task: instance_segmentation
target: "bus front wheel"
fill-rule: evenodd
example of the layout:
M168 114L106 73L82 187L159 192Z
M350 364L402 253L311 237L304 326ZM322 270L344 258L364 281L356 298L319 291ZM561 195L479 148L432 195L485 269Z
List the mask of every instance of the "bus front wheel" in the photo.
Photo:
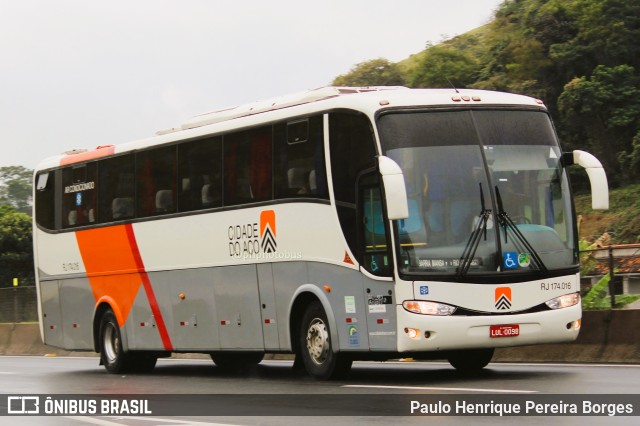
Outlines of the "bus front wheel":
M344 354L336 353L333 348L327 316L320 302L315 301L308 306L302 318L299 337L299 350L306 370L313 378L324 380L341 378L346 376L351 368L352 360Z
M493 347L488 349L483 349L463 350L457 351L451 354L448 359L449 363L457 370L463 373L474 373L479 371L488 365L492 358L494 353Z
M146 373L154 369L158 357L149 353L141 352L124 352L122 344L122 338L119 326L115 317L112 311L108 310L104 314L101 319L99 340L100 344L100 355L101 363L109 373L115 374L126 373Z

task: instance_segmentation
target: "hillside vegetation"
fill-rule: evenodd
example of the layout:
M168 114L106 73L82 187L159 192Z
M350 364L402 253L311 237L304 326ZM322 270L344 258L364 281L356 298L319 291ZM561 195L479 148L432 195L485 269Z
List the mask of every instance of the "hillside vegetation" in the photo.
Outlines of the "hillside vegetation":
M640 181L640 42L640 0L510 0L501 4L492 22L482 27L438 44L428 44L426 49L396 64L384 59L375 59L356 65L349 73L336 77L333 84L360 85L405 85L411 87L448 87L489 89L525 94L542 99L550 110L566 149L582 148L599 157L607 169L613 187Z
M585 218L582 226L597 233L602 229L615 230L614 242L637 242L640 234L640 225L635 217L639 212L637 184L640 180L640 41L640 0L506 0L499 6L492 23L438 44L428 43L425 49L398 63L379 58L357 64L347 73L334 78L335 85L403 85L411 87L450 87L495 90L524 94L542 99L552 115L565 151L581 149L596 155L605 167L611 188L621 188L611 193L612 211L602 214L587 211L579 198L578 211ZM580 193L588 189L585 173L572 172L573 187ZM611 224L604 224L610 218Z
M634 184L621 188L612 190L610 196L610 208L606 211L595 211L591 209L591 197L587 195L577 195L575 201L577 214L579 215L579 233L581 239L592 242L606 232L610 235L613 242L617 244L640 243L640 184Z

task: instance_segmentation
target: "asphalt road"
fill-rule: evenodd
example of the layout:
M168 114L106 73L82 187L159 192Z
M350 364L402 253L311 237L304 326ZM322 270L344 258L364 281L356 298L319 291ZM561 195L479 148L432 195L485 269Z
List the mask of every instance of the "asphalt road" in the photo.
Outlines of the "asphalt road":
M344 381L320 382L293 372L290 361L265 361L250 371L231 373L223 371L208 360L161 359L152 375L110 375L98 364L98 358L60 357L7 357L0 357L0 406L7 406L7 396L32 395L69 395L73 396L136 399L158 398L167 404L156 404L152 415L136 417L130 415L88 416L64 415L43 417L24 416L0 417L1 424L87 425L96 424L105 426L198 425L210 424L239 425L351 425L422 424L433 421L443 424L545 424L551 420L555 424L639 424L640 404L634 405L634 417L564 417L546 411L546 416L496 417L495 410L505 410L518 404L524 407L525 401L540 403L542 410L553 410L542 406L546 402L565 404L570 410L570 403L601 403L602 394L623 396L613 398L613 403L624 403L625 398L640 402L640 366L544 364L491 364L481 373L470 377L461 375L446 363L428 362L355 362L349 379ZM444 416L447 404L459 412L461 402L482 405L490 402L495 415L468 417ZM182 409L174 415L169 414L175 405L194 403L195 411ZM430 417L418 416L419 410L427 408L441 415ZM416 402L415 413L411 413L411 400ZM535 414L537 406L528 412Z

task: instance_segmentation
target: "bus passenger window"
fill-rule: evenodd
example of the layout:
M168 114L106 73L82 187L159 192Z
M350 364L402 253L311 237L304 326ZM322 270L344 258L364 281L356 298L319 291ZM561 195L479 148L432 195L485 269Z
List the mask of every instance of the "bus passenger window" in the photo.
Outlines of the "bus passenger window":
M103 160L100 163L97 187L99 198L98 211L97 220L102 223L125 219L133 218L135 214L134 207L135 184L134 173L134 157L132 153Z
M306 119L293 121L276 125L274 132L275 148L275 170L274 174L275 184L275 199L300 197L328 198L324 157L323 116L317 116Z
M172 213L176 211L175 192L176 182L176 146L170 146L162 148L139 152L136 156L137 198L137 216L142 217L160 214Z
M259 129L252 132L250 137L251 149L250 184L252 199L254 201L262 201L272 199L272 134L271 127Z
M197 210L222 206L222 137L212 137L182 144L178 148L178 180L179 186L178 207L181 212Z
M86 164L67 167L62 172L63 187L62 190L62 223L65 228L88 225L95 222L97 201L96 196L96 162Z
M268 200L272 199L272 145L271 126L227 135L224 138L224 205L235 205Z

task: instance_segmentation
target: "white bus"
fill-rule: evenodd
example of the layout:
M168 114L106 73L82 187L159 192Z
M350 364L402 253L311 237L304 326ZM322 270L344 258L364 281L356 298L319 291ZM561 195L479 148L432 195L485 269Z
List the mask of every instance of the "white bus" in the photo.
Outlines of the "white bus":
M491 361L494 348L571 341L577 337L581 319L576 222L566 167L575 163L586 167L591 182L594 208L608 208L607 178L598 160L583 151L563 153L543 102L520 95L462 89L417 90L398 87L358 88L327 87L296 95L204 114L148 139L88 151L78 150L41 162L34 175L34 240L41 334L45 344L76 351L96 351L110 373L151 371L159 357L188 352L209 354L219 367L237 367L260 363L265 354L292 353L311 376L321 379L345 376L354 360L383 360L395 358L446 359L463 372L481 369Z

